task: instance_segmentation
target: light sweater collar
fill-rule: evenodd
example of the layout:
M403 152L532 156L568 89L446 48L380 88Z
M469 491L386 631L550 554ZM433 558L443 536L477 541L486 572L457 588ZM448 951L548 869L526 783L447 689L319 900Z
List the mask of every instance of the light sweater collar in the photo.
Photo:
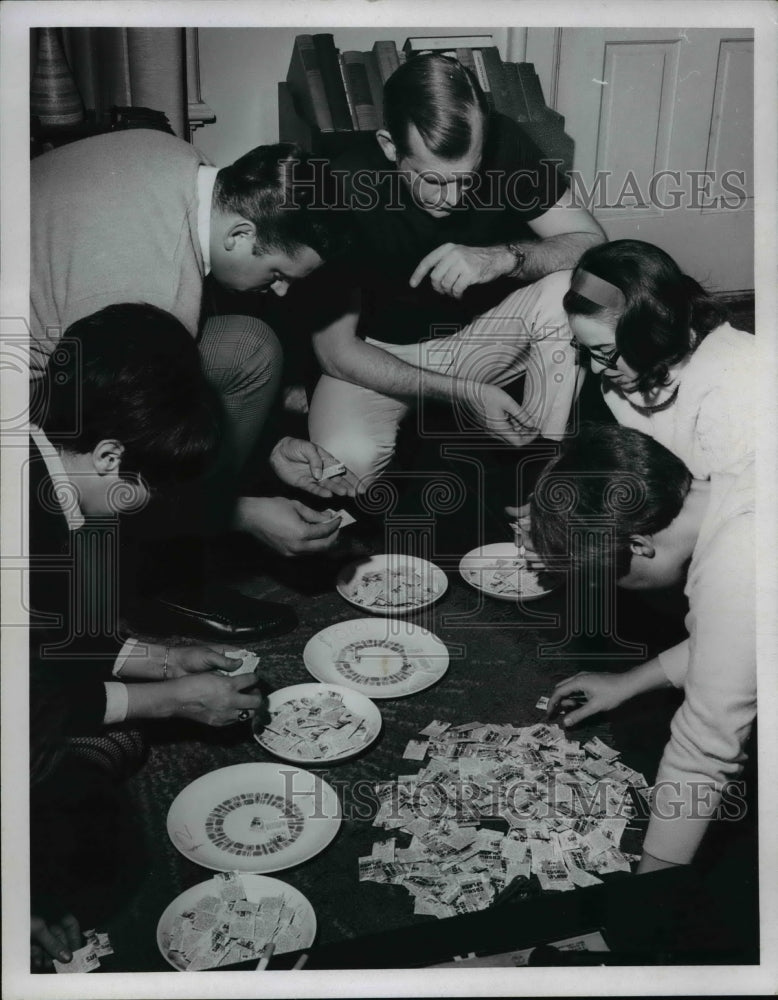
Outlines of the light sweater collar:
M54 494L65 518L69 531L75 531L83 527L85 520L75 498L77 494L61 460L59 453L39 427L33 424L30 427L30 436L38 449L45 464L48 474L54 485Z
M206 165L200 165L198 169L197 186L198 207L197 214L197 230L203 259L205 275L209 274L211 268L210 255L210 242L212 197L218 168Z

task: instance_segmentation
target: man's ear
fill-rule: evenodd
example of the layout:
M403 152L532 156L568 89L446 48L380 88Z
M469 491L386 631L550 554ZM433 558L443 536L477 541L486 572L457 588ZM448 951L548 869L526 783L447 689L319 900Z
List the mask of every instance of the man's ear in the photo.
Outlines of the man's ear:
M641 556L648 559L654 558L655 554L655 547L652 536L644 535L632 535L630 538L630 550L633 556Z
M381 149L388 160L393 163L397 163L398 159L397 149L390 133L385 129L379 129L376 133L376 138Z
M92 462L96 472L100 475L118 474L121 465L121 461L124 451L124 447L117 439L104 439L99 442L92 452Z
M256 229L253 223L248 220L241 218L237 218L226 230L223 237L223 244L225 251L229 252L234 250L238 246L242 240L248 240L250 248L253 248L256 241Z

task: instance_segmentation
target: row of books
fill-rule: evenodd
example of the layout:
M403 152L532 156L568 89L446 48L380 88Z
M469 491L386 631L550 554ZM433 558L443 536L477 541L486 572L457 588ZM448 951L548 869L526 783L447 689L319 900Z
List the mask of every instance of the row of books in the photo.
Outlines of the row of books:
M405 59L393 41L376 41L370 52L352 50L341 52L336 48L332 34L321 33L313 35L302 34L296 37L287 77L287 84L303 118L322 132L376 130L381 126L383 113L383 84Z
M540 82L532 63L504 62L490 35L426 37L409 38L400 52L394 41L376 41L369 52L352 50L341 52L335 47L333 34L321 33L296 37L287 77L287 85L302 118L321 132L370 131L381 127L383 119L383 86L387 79L407 58L423 52L436 51L456 58L474 74L483 89L489 108L519 122L558 122L563 127L563 117L546 106Z
M409 38L403 48L407 55L433 51L456 58L474 74L484 92L490 109L523 123L536 121L563 120L563 116L546 106L539 78L532 63L503 61L491 35L474 35L470 36L444 36Z

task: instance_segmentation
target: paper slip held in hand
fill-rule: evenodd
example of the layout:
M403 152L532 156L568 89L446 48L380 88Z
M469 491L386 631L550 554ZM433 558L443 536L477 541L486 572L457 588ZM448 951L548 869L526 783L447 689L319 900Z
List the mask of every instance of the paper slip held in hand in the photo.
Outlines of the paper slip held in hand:
M94 971L100 967L100 962L92 943L88 944L73 952L71 961L66 963L54 959L53 964L57 973L86 973Z
M344 474L346 471L345 465L341 463L337 463L328 466L323 469L319 480L324 480Z
M108 934L103 932L98 932L93 929L83 931L84 938L88 944L91 944L95 953L99 957L104 957L114 954Z
M535 706L536 710L547 711L549 703L549 698L545 696L541 696L538 700Z
M356 519L344 509L337 510L331 509L327 509L325 513L329 514L331 518L340 517L341 521L340 528L351 526L349 525L356 523Z
M256 653L244 649L236 651L235 650L225 651L224 655L228 658L233 659L239 659L243 661L238 668L233 670L219 669L218 672L227 676L236 676L244 674L253 673L258 663L258 657Z

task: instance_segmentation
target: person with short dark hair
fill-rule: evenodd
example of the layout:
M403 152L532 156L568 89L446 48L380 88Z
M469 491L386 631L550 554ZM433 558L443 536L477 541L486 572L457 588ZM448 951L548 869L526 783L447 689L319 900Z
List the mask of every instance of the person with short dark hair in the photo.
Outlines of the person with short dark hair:
M344 181L342 202L352 210L357 234L348 271L335 281L326 268L313 280L325 287L315 303L320 315L313 344L324 372L312 396L308 434L366 481L379 475L393 457L398 424L412 407L429 398L465 408L488 433L518 446L537 436L562 437L579 383L562 301L571 269L583 251L604 239L601 228L585 209L574 205L564 177L514 121L488 113L485 97L473 75L455 59L433 52L412 57L385 82L383 124L373 148L360 144L333 163L333 172ZM503 387L526 375L522 405L517 404Z
M34 382L29 417L45 434L49 442L67 455L91 454L101 440L112 439L121 443L119 478L139 477L149 489L202 476L216 458L223 421L220 401L204 375L194 342L181 323L170 314L148 304L115 304L73 323L57 346L55 357L40 380Z
M617 586L638 591L667 587L684 581L690 608L685 622L690 638L624 674L582 672L557 684L549 700L549 714L569 707L562 720L567 727L646 691L671 685L684 689L684 700L671 722L671 736L660 763L640 871L691 863L727 784L741 773L746 758L745 747L756 712L756 652L754 521L755 490L753 462L745 464L737 474L713 472L709 480L694 478L683 462L662 445L638 431L616 425L588 425L566 442L559 457L549 464L538 481L530 505L533 545L548 567L558 569L605 564Z
M576 267L563 302L573 334L593 372L600 374L603 396L618 422L649 434L679 456L697 477L706 478L714 471L730 470L753 458L756 433L753 382L757 362L754 337L727 323L727 309L695 280L682 272L674 260L658 246L625 238L586 250Z
M28 469L31 669L37 681L59 685L69 704L70 737L96 736L108 740L96 756L119 759L134 742L119 735L112 745L105 729L138 718L184 717L215 726L250 718L263 702L258 695L241 693L247 680L213 674L214 669L233 670L240 663L213 646L141 643L122 634L116 609L119 520L144 506L150 493L201 474L215 458L221 426L219 399L202 372L195 342L176 318L152 306L132 303L113 305L73 323L51 356L32 401L30 461ZM89 560L88 534L92 530L101 537L104 558Z
M225 452L223 491L236 494L238 477L258 440L279 386L283 351L272 329L254 317L221 315L202 320L203 281L209 273L229 290L286 293L290 285L308 276L343 245L344 214L321 212L327 180L323 170L311 166L302 150L291 144L261 145L225 168L211 167L193 146L158 130L134 129L88 138L38 156L31 164L31 375L38 378L67 326L114 303L146 302L173 314L196 340L205 374L220 393L227 418L221 446ZM337 543L340 520L284 497L244 497L234 506L235 525L280 551L306 553L331 548ZM309 449L307 456L318 462L319 453Z

